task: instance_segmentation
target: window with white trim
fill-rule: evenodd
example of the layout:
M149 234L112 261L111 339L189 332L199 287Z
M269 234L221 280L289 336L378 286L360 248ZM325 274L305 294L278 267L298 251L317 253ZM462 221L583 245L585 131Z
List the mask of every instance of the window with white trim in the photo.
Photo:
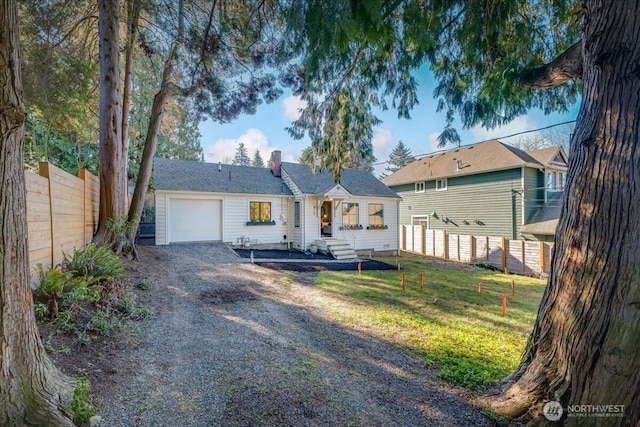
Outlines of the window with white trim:
M447 190L447 178L442 179L436 180L436 191L442 191Z
M301 213L300 202L295 200L294 205L294 227L298 228L299 226L300 228L300 219Z
M415 192L417 193L421 193L425 192L425 182L416 182L415 185Z
M355 226L359 225L359 207L358 203L342 203L342 218L343 226Z
M384 225L384 204L370 203L368 207L369 221L369 226L373 227L382 228Z
M250 201L249 218L249 222L271 222L271 202L258 202Z

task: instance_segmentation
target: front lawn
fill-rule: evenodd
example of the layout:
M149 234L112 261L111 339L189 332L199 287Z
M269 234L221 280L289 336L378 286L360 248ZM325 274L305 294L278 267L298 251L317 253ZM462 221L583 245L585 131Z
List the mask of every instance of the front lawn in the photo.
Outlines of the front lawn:
M460 265L461 270L447 269L445 264L414 257L400 257L401 271L363 271L361 276L356 272L321 272L316 279L317 285L347 303L338 305L331 315L339 323L372 333L396 344L414 350L424 356L426 365L437 368L440 378L447 383L471 388L486 385L507 376L518 364L535 319L546 281L534 278L512 275ZM507 314L503 317L501 299L503 293L508 299ZM401 273L405 274L405 292L401 287ZM420 290L420 273L424 274L424 288ZM478 283L483 282L483 296L479 296ZM511 295L511 281L515 280L515 296ZM396 258L388 258L381 261L395 264Z

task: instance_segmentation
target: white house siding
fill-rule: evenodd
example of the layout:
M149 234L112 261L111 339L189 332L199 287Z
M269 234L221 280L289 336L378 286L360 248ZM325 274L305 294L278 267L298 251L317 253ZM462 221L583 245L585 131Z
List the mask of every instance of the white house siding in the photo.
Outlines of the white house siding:
M342 205L339 204L337 211L334 210L334 220L332 225L333 237L342 238L348 242L358 251L394 251L398 250L399 229L398 226L398 204L399 200L380 198L358 198L345 199L342 203L359 203L359 222L364 228L360 230L339 230L342 225ZM389 227L385 229L366 230L366 228L369 224L368 207L370 203L384 204L384 224Z
M167 244L166 239L166 194L161 192L156 192L155 199L155 216L156 226L155 231L155 245L163 245Z
M172 198L206 199L222 200L222 238L223 242L235 243L247 236L253 244L275 244L284 243L284 237L289 231L289 221L294 220L290 214L291 197L283 196L248 195L235 195L198 192L170 192L156 191L156 245L164 245L169 243L167 228L168 224L167 205ZM271 202L271 209L272 219L277 223L274 225L261 225L251 226L247 225L249 218L249 205L250 201Z
M253 196L242 195L234 196L227 195L224 199L224 222L223 241L234 244L239 242L246 238L250 239L252 244L274 244L285 243L284 236L288 234L288 227L289 215L288 211L289 197L257 195ZM271 202L271 213L272 219L277 223L274 225L247 225L249 218L249 202Z
M310 243L320 238L320 208L318 204L320 199L316 197L309 196L304 199L303 207L304 205L303 214L301 220L303 228L303 237L301 243L302 246L305 250L309 248Z
M301 197L297 197L291 201L290 218L289 222L290 228L289 226L290 232L289 241L292 242L293 247L298 249L302 249L303 241L304 222L305 214L305 200ZM300 202L300 223L298 227L295 227L294 220L295 217L294 212L295 206L295 202Z

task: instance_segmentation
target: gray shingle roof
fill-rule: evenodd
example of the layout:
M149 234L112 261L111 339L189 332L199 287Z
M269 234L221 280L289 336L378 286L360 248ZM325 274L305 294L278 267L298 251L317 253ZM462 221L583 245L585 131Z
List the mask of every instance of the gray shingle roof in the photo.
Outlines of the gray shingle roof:
M354 196L377 197L400 198L397 194L385 185L373 175L367 171L354 169L347 169L342 171L340 183L344 189ZM282 168L289 176L302 192L306 194L321 194L326 192L333 188L336 184L331 173L313 173L310 167L306 164L286 163L282 163Z
M224 193L279 195L293 195L281 178L275 177L269 168L263 168L222 164L219 171L219 164L169 159L155 158L154 162L155 174L155 186L156 190L175 191L186 191Z
M552 195L546 204L540 207L534 214L530 222L530 223L523 225L520 229L520 234L547 235L554 235L558 224L563 202L563 192L559 192Z

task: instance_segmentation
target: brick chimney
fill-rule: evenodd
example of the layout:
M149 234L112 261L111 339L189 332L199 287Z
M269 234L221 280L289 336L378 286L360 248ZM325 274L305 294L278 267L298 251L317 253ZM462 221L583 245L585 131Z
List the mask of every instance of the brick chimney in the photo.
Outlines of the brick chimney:
M271 154L269 164L271 168L273 174L277 177L281 177L281 151L277 150L274 150Z

